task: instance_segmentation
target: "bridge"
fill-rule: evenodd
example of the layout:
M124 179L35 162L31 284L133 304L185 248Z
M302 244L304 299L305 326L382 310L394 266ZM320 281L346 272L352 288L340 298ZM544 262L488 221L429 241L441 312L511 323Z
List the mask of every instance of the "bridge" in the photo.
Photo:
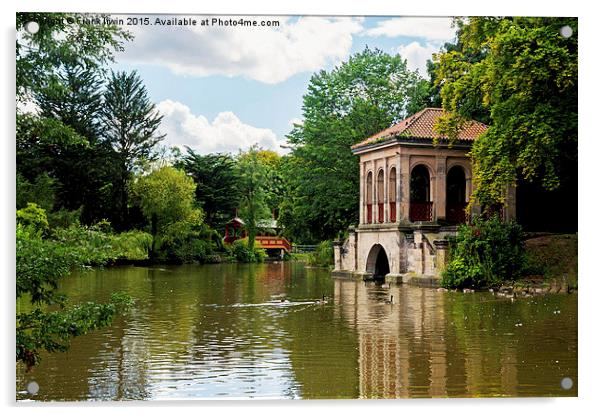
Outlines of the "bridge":
M278 236L255 236L255 245L265 249L282 249L290 253L292 249L292 245L286 238Z

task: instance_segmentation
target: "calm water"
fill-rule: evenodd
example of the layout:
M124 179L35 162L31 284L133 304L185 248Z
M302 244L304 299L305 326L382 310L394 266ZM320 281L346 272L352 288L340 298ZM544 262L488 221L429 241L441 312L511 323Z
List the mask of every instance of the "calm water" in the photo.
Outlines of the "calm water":
M30 373L17 365L17 400L30 398L24 391L28 382L35 379L41 387L36 400L93 400L184 399L225 397L286 398L369 398L499 396L577 396L577 294L510 300L483 293L463 294L409 286L380 286L355 281L333 280L326 270L304 268L302 263L273 263L256 265L231 264L153 268L121 267L93 271L66 279L60 288L75 302L91 300L105 301L113 291L127 291L137 302L131 311L109 328L75 339L69 352L43 356L43 362ZM559 383L564 376L574 379L573 389L564 392ZM315 303L323 294L330 298L327 305ZM284 295L289 302L273 302L276 295ZM384 303L393 294L394 304Z

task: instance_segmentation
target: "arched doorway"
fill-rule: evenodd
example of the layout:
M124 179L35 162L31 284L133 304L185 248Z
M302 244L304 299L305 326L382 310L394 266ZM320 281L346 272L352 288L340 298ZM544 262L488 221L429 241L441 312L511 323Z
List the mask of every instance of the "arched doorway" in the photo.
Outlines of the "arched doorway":
M368 255L366 266L366 271L374 276L375 279L384 279L385 275L390 273L389 261L385 250L383 246L379 244L375 244L371 249Z
M463 167L459 166L455 166L451 168L447 174L446 183L446 221L452 224L464 223L466 220L465 209L467 204L466 201L466 176Z
M412 169L410 183L410 219L412 222L419 221L432 221L432 203L430 195L430 176L428 168L421 164L416 166Z

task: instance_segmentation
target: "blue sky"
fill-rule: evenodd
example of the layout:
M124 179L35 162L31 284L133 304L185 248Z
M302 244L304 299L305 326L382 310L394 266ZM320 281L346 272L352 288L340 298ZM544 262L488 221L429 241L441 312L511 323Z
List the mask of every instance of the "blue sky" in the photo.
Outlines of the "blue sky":
M447 41L454 39L450 18L348 17L275 17L247 16L243 18L261 21L278 20L281 24L278 28L190 27L137 26L133 29L134 40L128 43L125 52L117 54L115 68L122 70L137 70L143 79L152 99L164 117L162 129L167 135L165 144L181 146L187 145L203 153L218 151L235 152L256 143L263 147L283 152L280 147L291 128L291 122L302 120L302 99L312 73L324 69L329 70L366 46L377 47L390 54L398 53L407 58L409 67L425 74L425 61ZM150 16L152 22L157 16ZM195 16L199 20L205 17Z

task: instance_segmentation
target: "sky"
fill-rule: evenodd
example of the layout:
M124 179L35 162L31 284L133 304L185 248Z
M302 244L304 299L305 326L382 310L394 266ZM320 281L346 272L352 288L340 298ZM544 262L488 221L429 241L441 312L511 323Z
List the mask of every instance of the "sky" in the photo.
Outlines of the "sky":
M365 47L378 48L389 54L398 54L407 59L409 68L426 77L426 61L446 42L453 41L455 34L450 17L339 17L317 16L242 16L246 20L257 21L256 28L212 23L211 18L239 20L240 16L166 15L123 15L115 18L149 18L150 25L127 26L135 38L125 45L125 50L116 54L115 70L136 70L143 79L150 97L163 117L161 131L166 134L164 145L191 148L202 154L214 152L237 152L253 145L283 153L288 151L282 147L294 123L302 122L302 99L312 73L322 70L331 70ZM170 21L173 17L195 19L197 26L178 26L159 24L157 20ZM201 25L207 18L209 25Z

